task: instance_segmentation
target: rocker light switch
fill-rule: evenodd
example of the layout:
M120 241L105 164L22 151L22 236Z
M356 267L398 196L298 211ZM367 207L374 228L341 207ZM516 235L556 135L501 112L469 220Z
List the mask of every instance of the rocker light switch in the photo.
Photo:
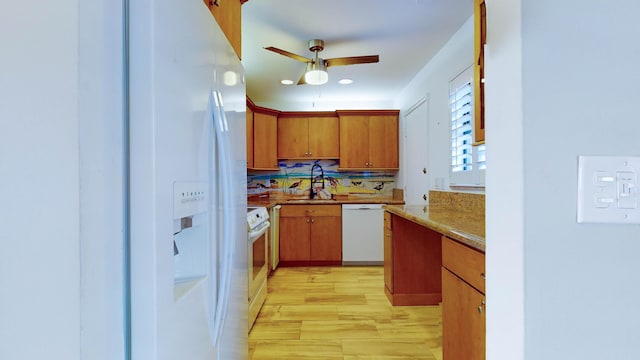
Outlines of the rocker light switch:
M638 175L640 171L640 157L608 156L579 156L578 163L578 202L577 219L578 223L640 223L640 212L639 203L640 197L638 189Z

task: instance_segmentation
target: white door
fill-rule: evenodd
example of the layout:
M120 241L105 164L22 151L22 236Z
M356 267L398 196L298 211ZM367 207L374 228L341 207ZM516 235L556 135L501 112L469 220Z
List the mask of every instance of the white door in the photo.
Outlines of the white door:
M429 177L428 158L428 97L425 97L420 100L408 110L405 116L405 157L406 161L405 172L405 203L408 205L419 205L428 204Z

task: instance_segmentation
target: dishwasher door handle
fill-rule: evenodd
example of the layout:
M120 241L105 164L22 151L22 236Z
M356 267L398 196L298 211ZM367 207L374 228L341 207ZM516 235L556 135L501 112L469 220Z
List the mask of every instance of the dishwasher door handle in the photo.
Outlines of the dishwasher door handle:
M382 210L382 204L344 204L343 206L343 210Z

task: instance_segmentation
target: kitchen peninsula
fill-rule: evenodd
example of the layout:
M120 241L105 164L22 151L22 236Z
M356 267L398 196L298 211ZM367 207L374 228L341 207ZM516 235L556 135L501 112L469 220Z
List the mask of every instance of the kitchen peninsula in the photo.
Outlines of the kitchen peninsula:
M484 194L477 194L431 191L429 206L387 205L385 214L384 265L385 294L393 305L437 305L442 301L443 337L443 359L484 359L485 347L486 302L485 297L485 251Z

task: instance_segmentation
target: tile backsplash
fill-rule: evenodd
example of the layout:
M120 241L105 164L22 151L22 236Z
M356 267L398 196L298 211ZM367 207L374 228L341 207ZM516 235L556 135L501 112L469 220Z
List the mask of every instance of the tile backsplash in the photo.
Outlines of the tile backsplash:
M326 197L333 195L344 195L348 194L357 196L378 197L392 197L395 184L394 173L374 172L338 171L339 162L335 160L280 160L279 165L280 171L265 171L253 172L249 171L247 180L249 196L269 194L270 197L299 197L304 198L309 197L311 182L311 170L314 164L320 165L324 173L324 180L319 177L321 173L317 166L314 172L314 186L320 195Z

